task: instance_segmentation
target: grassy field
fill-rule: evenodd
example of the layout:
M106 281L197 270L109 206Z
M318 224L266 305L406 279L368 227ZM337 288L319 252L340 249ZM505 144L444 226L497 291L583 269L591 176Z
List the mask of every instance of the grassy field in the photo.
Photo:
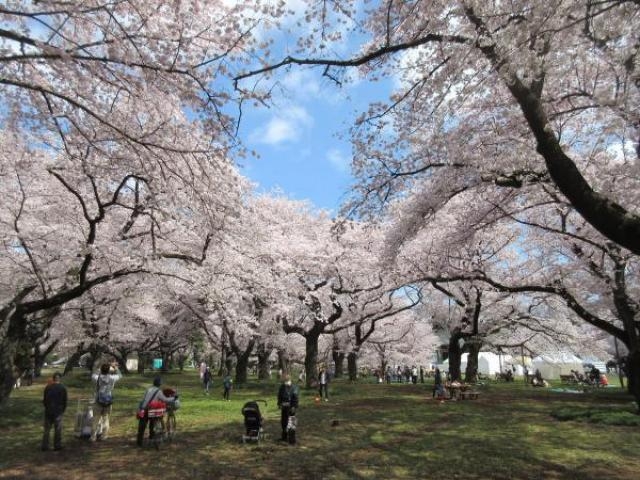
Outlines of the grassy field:
M275 399L277 383L253 383L233 391L231 402L222 401L221 379L215 378L212 396L203 395L196 372L164 374L164 383L179 388L182 406L177 415L179 432L176 440L157 451L151 447L136 448L136 406L152 377L128 376L117 385L110 438L94 444L74 437L73 428L78 400L89 398L94 388L84 372L63 379L71 398L65 421L62 452L39 452L42 429L41 397L46 378L14 392L0 412L0 479L192 479L461 479L638 479L640 474L640 427L632 414L632 399L618 388L582 393L565 393L527 387L519 383L483 385L479 399L439 403L431 398L431 385L390 385L334 383L330 387L331 402L315 404L315 392L302 390L298 419L298 444L292 447L279 441L279 415ZM258 445L242 445L243 419L239 411L246 400L264 399L267 438ZM609 425L608 419L624 425Z

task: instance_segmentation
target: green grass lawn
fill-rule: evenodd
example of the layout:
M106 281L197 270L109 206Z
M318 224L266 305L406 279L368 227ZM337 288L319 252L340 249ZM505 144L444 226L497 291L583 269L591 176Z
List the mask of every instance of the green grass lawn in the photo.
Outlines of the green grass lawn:
M137 404L153 376L129 375L117 385L109 439L94 444L74 437L73 429L78 402L90 397L94 389L86 373L78 372L64 379L71 399L65 420L62 452L39 452L42 429L42 393L46 378L14 392L0 413L0 479L189 479L511 479L636 479L640 477L640 427L626 416L632 409L632 399L617 387L577 394L531 388L518 383L483 385L479 399L439 403L431 398L431 384L405 385L348 384L337 380L330 385L331 402L315 404L315 391L302 390L298 419L298 443L295 447L279 442L279 413L276 406L277 383L252 383L232 391L232 402L222 402L221 378L215 378L212 395L204 396L195 371L165 374L164 383L179 388L182 406L177 415L179 432L175 441L159 449L135 446ZM267 399L268 405L264 410L267 438L258 445L242 445L243 420L240 409L250 399ZM615 420L593 423L602 417Z

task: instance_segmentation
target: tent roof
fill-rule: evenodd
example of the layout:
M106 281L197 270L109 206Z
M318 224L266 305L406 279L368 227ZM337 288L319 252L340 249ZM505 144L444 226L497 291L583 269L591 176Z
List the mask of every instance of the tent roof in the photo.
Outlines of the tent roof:
M563 353L548 354L542 355L535 357L532 361L535 363L564 364L581 364L584 362L580 358L573 354L569 352L561 352Z

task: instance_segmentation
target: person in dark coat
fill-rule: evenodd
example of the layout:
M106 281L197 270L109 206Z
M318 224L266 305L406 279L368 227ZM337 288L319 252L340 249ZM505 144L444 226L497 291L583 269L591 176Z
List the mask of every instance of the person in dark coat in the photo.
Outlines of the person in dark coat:
M50 433L52 426L54 429L54 450L62 450L62 423L63 415L67 407L67 391L65 387L61 382L61 374L57 372L52 375L52 380L45 388L43 397L44 413L44 433L42 439L41 450L45 451L49 450L49 445Z
M318 375L318 379L319 393L320 398L327 402L329 401L328 392L328 388L329 376L325 368L321 368Z
M281 411L281 421L282 435L281 440L288 441L288 435L287 428L290 416L294 415L298 406L298 392L297 387L293 385L289 377L285 375L279 389L277 404Z
M434 399L437 395L440 399L444 394L444 390L441 371L437 368L435 369L434 380L434 385L432 395Z

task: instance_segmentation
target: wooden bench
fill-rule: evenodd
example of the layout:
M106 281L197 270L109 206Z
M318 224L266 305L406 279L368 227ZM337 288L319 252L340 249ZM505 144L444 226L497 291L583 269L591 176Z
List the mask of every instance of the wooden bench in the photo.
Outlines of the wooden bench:
M571 384L578 383L573 375L560 375L560 379L562 383L566 383Z
M464 391L460 392L460 395L461 399L478 399L480 394L481 393L477 391L467 390L468 391Z

